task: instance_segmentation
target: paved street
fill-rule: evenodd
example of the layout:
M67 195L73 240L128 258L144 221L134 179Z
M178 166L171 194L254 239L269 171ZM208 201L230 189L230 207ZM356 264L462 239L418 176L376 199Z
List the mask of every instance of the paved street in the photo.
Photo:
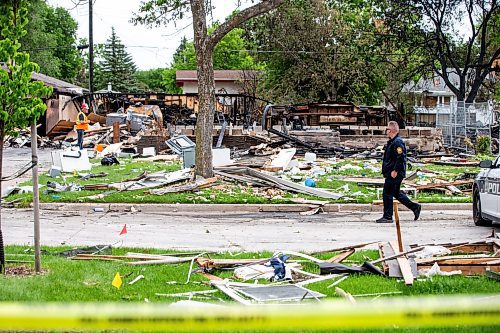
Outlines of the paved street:
M118 242L115 246L140 247L151 247L188 250L219 250L244 251L277 250L282 249L304 251L322 250L372 241L387 241L396 239L395 224L386 224L380 225L373 222L381 214L368 212L332 213L302 217L299 213L250 213L244 214L190 213L147 213L143 212L127 213L109 212L105 213L60 211L43 210L41 214L42 245L83 245L112 244ZM412 213L401 212L403 240L405 244L444 243L483 240L492 233L492 228L477 227L473 224L470 211L423 211L421 220L416 222L412 220ZM3 209L2 214L2 227L6 244L33 244L33 225L32 209ZM118 235L125 223L129 232L122 236ZM500 232L499 225L495 225L496 232Z
M31 152L31 148L4 148L3 155L3 164L2 168L3 172L3 177L10 176L31 162L32 157ZM46 171L50 168L51 162L51 149L38 149L39 171ZM8 186L12 186L24 181L32 178L32 171L30 170L20 177L12 180L2 182L2 190L6 189Z

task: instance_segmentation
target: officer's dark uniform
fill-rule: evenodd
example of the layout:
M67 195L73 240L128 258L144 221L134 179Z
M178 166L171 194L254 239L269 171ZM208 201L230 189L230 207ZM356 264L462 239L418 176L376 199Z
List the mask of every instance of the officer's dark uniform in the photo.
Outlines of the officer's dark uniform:
M404 142L398 133L393 139L388 140L383 159L382 172L385 179L383 191L384 214L383 218L390 220L392 220L393 210L393 198L395 198L401 203L414 212L420 205L411 201L400 189L401 184L406 175L406 147ZM397 171L397 177L392 179L391 172L393 171Z

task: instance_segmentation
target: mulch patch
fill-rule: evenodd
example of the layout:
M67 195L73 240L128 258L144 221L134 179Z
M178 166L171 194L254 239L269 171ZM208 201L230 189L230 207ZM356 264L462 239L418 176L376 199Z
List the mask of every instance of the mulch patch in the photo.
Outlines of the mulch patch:
M28 276L32 276L36 275L36 273L34 269L28 266L27 266L21 265L23 266L7 266L5 269L5 275L8 276L16 276L21 277Z

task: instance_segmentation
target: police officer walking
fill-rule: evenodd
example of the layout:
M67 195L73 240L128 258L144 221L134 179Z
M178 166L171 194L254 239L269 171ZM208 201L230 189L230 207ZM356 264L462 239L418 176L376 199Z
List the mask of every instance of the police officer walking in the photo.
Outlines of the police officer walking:
M83 144L84 132L89 129L89 122L87 116L88 111L88 107L87 104L83 103L81 107L82 111L79 112L76 119L76 129L78 137L78 145L80 150L83 150Z
M393 209L393 198L395 198L414 213L414 221L419 218L421 210L421 205L410 200L404 192L400 190L401 183L406 176L406 147L404 141L399 135L399 127L398 123L394 121L390 121L387 126L386 133L389 139L384 154L382 168L382 173L385 179L383 190L384 216L376 221L378 223L392 223Z

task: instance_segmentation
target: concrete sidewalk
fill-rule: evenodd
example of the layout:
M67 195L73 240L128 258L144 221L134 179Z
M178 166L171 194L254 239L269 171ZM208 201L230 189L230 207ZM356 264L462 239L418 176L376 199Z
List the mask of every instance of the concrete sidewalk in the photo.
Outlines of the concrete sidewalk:
M101 208L106 212L111 211L124 212L131 211L131 207L140 212L161 213L234 213L278 212L288 212L292 213L309 211L313 208L318 206L310 204L147 204L125 203L41 203L39 208L44 210L67 211L91 211L95 208ZM383 212L383 206L374 204L339 204L331 203L323 206L324 212ZM472 203L423 203L423 211L472 211ZM407 211L408 209L400 204L398 208L402 211Z

